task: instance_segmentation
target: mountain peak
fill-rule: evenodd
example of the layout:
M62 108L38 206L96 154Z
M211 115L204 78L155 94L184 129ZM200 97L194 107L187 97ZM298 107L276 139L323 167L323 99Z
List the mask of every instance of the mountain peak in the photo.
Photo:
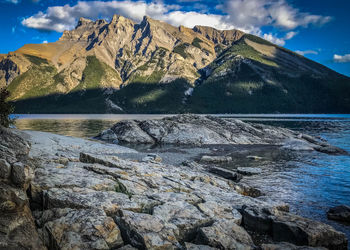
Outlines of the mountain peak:
M110 23L112 24L113 23L126 22L124 21L134 22L129 19L123 16L116 14L114 14Z
M77 26L74 30L64 32L59 42L44 44L29 44L16 51L13 56L0 56L0 86L8 86L12 93L11 100L20 100L58 93L65 98L65 93L86 92L95 89L100 90L110 88L116 90L108 94L114 96L113 102L127 112L137 112L141 110L164 111L157 109L166 104L174 95L177 99L176 106L183 107L184 111L205 112L294 112L300 111L311 112L337 112L350 110L350 103L345 95L350 89L350 79L339 75L328 69L281 47L272 44L261 38L236 30L221 30L204 26L196 26L192 29L182 25L176 26L145 16L141 22L137 24L132 20L119 15L113 15L109 23L104 20L93 21L85 18L80 18ZM106 101L102 95L102 104Z
M87 24L93 23L93 21L89 19L82 17L80 17L77 25L76 28Z

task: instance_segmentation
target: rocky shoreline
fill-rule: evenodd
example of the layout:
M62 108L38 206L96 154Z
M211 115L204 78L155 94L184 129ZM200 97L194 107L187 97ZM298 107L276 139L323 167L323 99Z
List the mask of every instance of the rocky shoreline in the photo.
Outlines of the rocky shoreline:
M122 146L34 131L19 131L0 128L0 179L0 223L1 227L0 242L0 249L259 249L347 249L347 240L344 234L335 230L331 226L295 215L288 212L288 205L269 200L252 188L241 183L242 174L255 174L260 172L256 169L244 169L239 172L218 168L210 167L210 161L230 159L205 158L206 164L190 161L175 165L164 163L160 157L151 153L139 160L125 155L138 155L137 151ZM290 130L251 126L248 131L244 123L234 122L243 131L247 143L269 142L284 147L292 142L306 148L331 153L345 153L338 149L316 138L298 135ZM122 141L121 138L137 138L139 144L141 138L145 138L143 131L112 129L113 133L106 132L101 135L109 134L109 139ZM184 132L185 130L171 130L163 120L162 126L155 125L148 130L153 132L153 138L157 138L154 127L165 129L161 141L171 141L171 131ZM218 139L211 128L207 136L195 142L211 142ZM214 132L222 138L233 138L234 131L223 130ZM186 125L194 116L182 116ZM229 124L221 121L227 129ZM168 118L173 123L175 118Z
M228 119L211 116L206 116L188 114L166 117L162 119L144 120L124 120L117 123L111 128L100 133L96 138L105 141L117 143L159 145L164 144L200 146L205 145L275 145L280 146L286 149L297 150L313 150L329 154L348 154L348 152L329 144L321 138L314 137L283 128L259 124L247 123L237 119Z

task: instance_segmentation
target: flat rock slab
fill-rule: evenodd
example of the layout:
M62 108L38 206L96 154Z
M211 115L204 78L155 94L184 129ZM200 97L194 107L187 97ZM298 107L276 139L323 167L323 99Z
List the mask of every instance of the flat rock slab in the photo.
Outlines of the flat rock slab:
M141 212L143 208L144 204L139 204L131 199L126 194L113 191L97 191L89 189L77 188L68 189L66 188L52 188L44 192L44 208L48 209L53 208L74 208L78 209L97 208L101 208L108 214L112 215L117 213L121 209L128 209L128 210Z
M220 176L226 179L228 179L237 182L243 177L238 173L227 169L215 167L210 167L209 170L209 172Z
M249 167L238 167L237 170L237 172L243 175L253 175L260 174L262 173L262 169L261 168Z
M101 155L113 155L117 153L137 153L135 150L117 145L111 144L105 144L97 143L91 140L86 140L84 139L58 135L50 133L35 131L24 131L23 134L27 135L27 137L30 141L32 145L30 152L30 156L33 157L43 156L44 153L45 156L64 155L68 158L79 158L79 152L91 153Z

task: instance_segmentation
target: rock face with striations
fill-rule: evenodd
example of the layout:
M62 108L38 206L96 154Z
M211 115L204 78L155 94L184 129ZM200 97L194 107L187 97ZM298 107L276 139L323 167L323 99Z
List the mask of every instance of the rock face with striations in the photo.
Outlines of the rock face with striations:
M26 192L30 184L31 180L34 176L33 171L28 162L28 156L30 144L21 137L14 133L9 129L4 128L0 126L0 249L46 249L39 236L31 212L29 202Z
M304 150L313 150L333 154L345 154L345 151L336 147L330 145L325 141L287 129L264 125L244 122L236 119L228 119L211 116L187 115L176 115L178 116L167 117L157 120L124 120L117 123L109 130L113 131L118 141L126 143L157 144L172 144L195 145L200 146L204 145L225 144L252 144L279 145L285 148L294 149L298 149L298 145L303 145L299 149ZM104 131L97 138L103 140ZM293 147L288 146L293 142Z

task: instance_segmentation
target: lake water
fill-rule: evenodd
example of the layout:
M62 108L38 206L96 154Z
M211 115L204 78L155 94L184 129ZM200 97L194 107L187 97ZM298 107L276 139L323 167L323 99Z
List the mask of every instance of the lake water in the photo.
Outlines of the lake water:
M350 206L350 156L335 156L314 152L290 152L274 150L269 151L263 150L255 150L254 155L263 156L264 161L248 161L243 152L241 158L239 153L233 154L235 161L228 168L240 166L260 166L263 170L263 175L248 177L246 181L251 185L261 188L266 195L276 200L283 201L290 204L291 212L330 224L338 230L343 231L350 238L350 226L327 220L326 211L331 207L342 204ZM271 115L219 115L228 118L239 118L246 121L255 122L284 127L310 134L316 136L320 136L327 140L333 145L340 147L350 152L350 115L298 115L275 114ZM88 138L95 136L101 131L110 127L119 120L128 119L156 119L164 117L164 115L19 115L15 125L20 129L26 129L50 132L64 135ZM250 154L249 150L245 154Z

